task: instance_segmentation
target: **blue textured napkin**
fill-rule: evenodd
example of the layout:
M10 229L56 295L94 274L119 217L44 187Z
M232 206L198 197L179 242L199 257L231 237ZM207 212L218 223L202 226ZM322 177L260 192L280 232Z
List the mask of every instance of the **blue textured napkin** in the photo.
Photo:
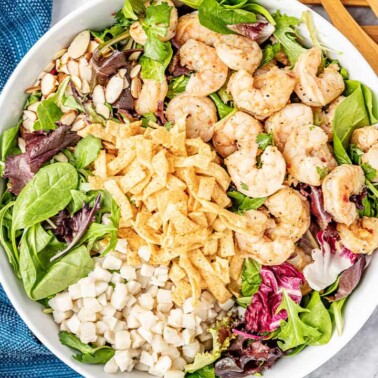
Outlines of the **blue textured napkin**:
M18 315L10 303L0 285L0 378L74 378L81 377L55 357L38 341ZM19 61L38 39L48 30L51 20L52 0L0 0L0 92Z

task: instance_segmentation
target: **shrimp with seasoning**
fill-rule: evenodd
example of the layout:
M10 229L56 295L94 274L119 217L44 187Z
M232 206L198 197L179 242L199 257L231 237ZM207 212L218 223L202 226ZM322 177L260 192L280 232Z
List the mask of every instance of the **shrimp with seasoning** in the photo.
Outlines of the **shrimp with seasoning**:
M231 69L237 71L243 69L247 71L248 73L253 74L260 65L263 56L262 51L258 43L244 36L229 34L231 35L222 35L218 42L215 43L215 48L218 55L221 60L225 64Z
M305 198L297 191L288 187L284 187L268 198L264 205L268 209L270 214L275 218L275 226L269 231L271 236L276 237L281 236L291 238L295 242L299 240L306 232L309 229L311 221L309 204Z
M256 136L262 132L262 127L259 121L258 121L248 114L239 111L234 114L219 121L215 126L213 138L213 144L218 153L224 158L230 155L239 149L248 148L256 141Z
M319 126L325 131L328 136L328 141L332 141L333 137L333 133L332 124L335 114L337 107L343 102L345 98L344 96L340 96L329 104L328 108L322 112L322 122Z
M195 12L184 15L179 18L176 30L176 34L174 40L178 46L184 45L188 40L193 39L206 44L209 46L213 47L220 38L221 34L212 31L201 25L199 20L198 13Z
M215 92L223 86L226 81L228 73L228 67L221 61L213 47L208 46L202 42L190 39L183 45L179 51L181 65L186 67L197 72L191 76L186 87L186 93L198 96L207 96L210 94Z
M172 8L170 13L170 17L169 24L166 35L164 36L159 36L159 39L163 42L169 41L171 39L175 36L178 20L178 14L177 9L174 4L171 0L157 0L151 5L161 5L162 3L166 3ZM130 27L130 35L133 40L139 44L144 45L147 41L147 35L140 22L136 20Z
M303 104L295 103L287 105L281 110L270 117L265 121L265 132L273 134L274 143L282 153L288 138L293 130L301 126L306 125L313 124L313 113L311 108Z
M268 71L254 77L245 70L240 70L232 75L228 83L228 88L238 109L242 110L252 115L259 120L263 120L284 107L288 102L296 84L296 78L290 73L275 66Z
M365 217L356 220L353 224L348 227L344 224L338 224L337 229L339 233L341 242L344 246L354 253L359 254L370 254L375 251L378 247L378 219L371 217Z
M355 194L357 195L361 193L365 184L365 178L363 170L360 166L343 164L337 167L330 173L326 176L322 184L324 204L324 209L332 215L334 220L339 223L343 223L348 226L352 224L358 217L356 205L350 201L350 197Z
M323 72L320 76L317 76L322 60L322 51L318 48L312 48L301 54L294 68L294 71L298 79L298 82L295 88L296 93L303 103L309 106L318 107L324 106L330 103L342 94L345 88L344 80L339 71L338 65L332 64L325 68Z
M159 81L151 79L147 79L143 81L142 89L138 97L135 102L135 109L138 114L142 115L148 113L154 113L158 110L158 106L159 102L163 102L167 94L168 90L168 85L165 77L163 81Z
M265 197L273 194L283 187L286 171L286 163L281 153L276 147L268 146L261 155L261 168L257 168L257 161L258 147L257 143L252 143L251 147L242 149L235 152L226 158L225 162L230 176L239 191L246 195L254 198Z
M169 121L174 123L178 119L184 115L186 118L186 133L188 138L192 138L201 137L202 140L206 142L212 138L214 129L213 125L217 122L217 111L215 106L211 99L204 97L192 96L183 94L173 98L169 103L166 112L166 116Z
M291 133L286 143L283 153L288 166L288 171L290 175L300 182L315 186L320 186L324 175L337 166L337 164L327 144L328 138L326 134L320 127L311 125L306 125L297 128Z

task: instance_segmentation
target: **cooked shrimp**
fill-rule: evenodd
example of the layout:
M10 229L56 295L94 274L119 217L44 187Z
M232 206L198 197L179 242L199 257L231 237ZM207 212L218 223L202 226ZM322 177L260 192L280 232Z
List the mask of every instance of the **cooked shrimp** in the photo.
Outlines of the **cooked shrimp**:
M311 106L325 106L341 95L345 88L344 80L338 71L339 69L336 64L332 64L324 69L323 73L318 78L317 73L322 61L322 54L320 49L315 47L301 54L294 68L294 71L298 78L298 82L294 90L304 104Z
M378 219L371 217L364 217L359 219L352 224L348 227L343 224L338 224L337 227L341 240L341 243L347 248L354 253L359 254L370 254L378 248Z
M275 219L275 226L269 231L269 235L276 238L280 236L290 238L296 242L303 236L308 229L311 221L310 214L309 204L305 198L297 191L288 187L284 187L268 198L264 205L265 205L269 212Z
M375 144L370 148L368 152L367 152L361 157L361 161L363 164L367 164L371 166L376 172L374 178L370 178L370 181L377 182L378 182L378 173L377 175L378 169L378 144Z
M321 185L323 177L326 173L334 168L337 164L327 144L328 138L326 134L320 127L311 125L307 125L296 128L290 135L284 149L284 156L287 163L290 175L300 182L315 186Z
M284 108L267 119L265 123L265 129L267 133L273 133L274 144L276 145L281 152L283 151L287 140L293 130L299 127L304 125L313 124L313 113L311 108L303 104L288 104Z
M271 239L267 236L263 236L260 240L256 241L243 234L235 233L235 237L242 257L251 257L259 263L265 265L279 265L286 261L295 251L295 245L292 239L284 237L278 237L274 239Z
M325 210L331 214L336 222L351 225L358 217L356 205L350 201L350 196L356 194L360 194L363 189L365 181L364 173L361 167L353 165L344 164L337 167L325 177L322 185L324 204Z
M166 116L169 121L174 122L182 116L185 115L187 118L186 124L187 130L187 137L192 138L201 137L202 140L206 142L212 138L213 132L213 126L217 120L217 111L215 105L209 98L205 97L192 96L183 94L173 98L169 103L166 112Z
M213 145L222 157L226 157L233 153L238 149L252 147L250 145L256 141L256 136L262 132L262 127L259 121L256 120L251 116L245 113L239 111L234 114L219 121L215 126L213 138Z
M232 96L237 107L241 110L248 112L256 118L262 120L268 117L274 113L280 110L287 104L295 86L297 80L290 73L275 66L271 70L258 76L254 77L244 69L233 74L230 79L228 85L228 89Z
M243 69L247 71L248 73L253 74L260 64L262 60L262 51L258 43L246 37L238 35L228 34L230 35L223 35L218 42L215 43L216 52L221 60L231 69L237 71Z
M197 72L191 76L186 87L186 92L189 94L199 96L206 96L220 89L226 81L228 73L228 68L219 58L214 48L196 40L190 39L183 45L179 51L181 65L186 67Z
M378 143L378 132L377 125L373 126L368 126L357 129L353 132L350 143L355 144L356 144L358 148L364 152L368 152L368 151L373 145Z
M174 4L171 0L158 0L153 3L153 5L159 5L163 3L167 3L172 8L171 10L169 24L167 32L165 36L159 36L159 39L164 42L169 40L175 37L178 20L178 13L176 8ZM130 30L130 35L134 41L142 45L146 43L147 39L147 35L139 21L136 21L131 25Z
M322 112L322 122L319 126L325 131L328 136L328 140L331 141L333 138L333 134L332 123L335 115L336 109L344 100L346 98L343 96L339 96L338 98L331 102L331 103L327 109Z
M256 167L258 147L256 143L252 143L251 148L244 148L233 153L224 160L231 178L239 191L248 196L253 197L263 197L271 195L281 189L285 177L286 169L285 161L282 155L276 147L268 146L261 156L261 168Z
M306 253L301 247L297 246L295 247L295 251L294 253L287 262L294 266L297 270L302 271L308 265L313 261L310 254Z
M212 31L201 25L199 20L198 13L189 13L179 18L176 30L175 42L180 46L181 46L190 39L193 39L204 43L210 46L214 46L216 42L221 38L221 34Z
M141 92L135 104L135 108L138 114L155 113L158 108L158 103L164 101L168 91L168 87L166 79L160 82L155 80L147 79L143 81Z

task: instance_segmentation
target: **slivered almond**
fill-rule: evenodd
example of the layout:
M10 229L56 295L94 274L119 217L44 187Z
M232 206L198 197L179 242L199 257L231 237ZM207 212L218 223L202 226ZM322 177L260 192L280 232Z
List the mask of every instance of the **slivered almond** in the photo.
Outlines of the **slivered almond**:
M34 123L37 119L37 117L35 113L31 111L25 110L23 113L23 127L29 131L34 131L33 129Z
M24 139L22 138L18 138L18 146L20 149L23 154L26 150L26 144Z
M59 72L61 72L68 75L69 73L70 75L68 68L66 64L62 64L57 70Z
M130 72L130 78L132 79L139 75L139 74L141 70L141 66L142 65L138 64L132 68Z
M33 86L26 89L25 92L25 93L30 94L40 90L41 89L39 84L37 85L33 85Z
M110 111L108 107L106 105L102 104L98 104L96 107L96 112L100 115L102 115L105 119L109 119L110 117Z
M131 54L130 53L129 60L134 61L138 60L141 54L142 53L138 51L136 52L135 52Z
M67 76L67 74L62 72L59 72L58 75L57 79L60 84Z
M73 76L72 75L71 80L79 91L80 91L82 86L82 82L80 78L77 76Z
M92 77L92 67L88 62L86 59L82 58L79 63L79 77L83 80L90 82Z
M69 54L67 53L65 53L61 58L60 60L62 65L65 64L67 64L70 58Z
M38 107L40 103L40 101L38 101L28 106L27 110L34 112L36 112Z
M97 85L94 89L93 92L92 97L94 105L96 106L99 104L105 104L105 94L104 89L101 85Z
M55 60L61 58L67 51L67 49L62 49L58 51L54 56L54 58Z
M140 94L142 86L141 79L140 81L139 77L135 77L131 82L131 93L134 98L138 98Z
M67 63L67 67L69 72L72 76L79 76L79 66L78 62L74 61L75 60L71 60Z
M106 96L106 101L111 104L112 104L118 99L122 92L124 83L123 79L118 76L113 76L109 81L106 87L105 98Z
M48 63L43 70L45 72L49 73L53 70L55 66L55 62L53 61L52 61Z
M63 114L61 118L60 117L60 122L64 124L64 125L68 125L71 126L75 121L78 114L79 113L75 110L73 109Z
M118 76L122 78L124 78L127 72L128 71L124 68L120 69L118 72Z
M90 31L86 30L77 35L69 47L67 52L70 57L76 59L80 57L85 54L88 48L90 40Z
M88 94L90 91L90 87L89 83L85 80L82 80L82 84L81 91L83 94Z
M43 71L41 72L40 73L37 78L39 80L41 80L47 73Z
M124 80L123 88L125 89L129 87L130 85L130 84L127 78L125 76L123 80Z
M90 41L88 48L88 52L91 53L93 53L99 45L99 43L95 41Z
M49 73L48 73L42 78L41 83L41 91L44 96L47 96L54 91L57 84L56 76L53 75Z
M74 131L78 131L82 129L87 126L87 121L86 123L85 116L83 115L79 115L76 119L74 124L73 125L71 130Z
M56 154L54 157L55 160L59 162L66 163L68 162L68 158L67 157L64 153L60 152L61 153Z

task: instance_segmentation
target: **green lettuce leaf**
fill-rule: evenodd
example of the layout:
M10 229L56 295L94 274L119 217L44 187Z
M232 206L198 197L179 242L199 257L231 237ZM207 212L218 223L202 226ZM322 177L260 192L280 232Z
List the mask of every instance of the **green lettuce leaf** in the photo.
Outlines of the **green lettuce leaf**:
M230 211L236 212L240 214L242 214L246 211L251 210L256 210L262 206L265 202L267 198L266 197L258 198L251 198L237 191L230 191L226 194L232 199L233 205L233 206Z

